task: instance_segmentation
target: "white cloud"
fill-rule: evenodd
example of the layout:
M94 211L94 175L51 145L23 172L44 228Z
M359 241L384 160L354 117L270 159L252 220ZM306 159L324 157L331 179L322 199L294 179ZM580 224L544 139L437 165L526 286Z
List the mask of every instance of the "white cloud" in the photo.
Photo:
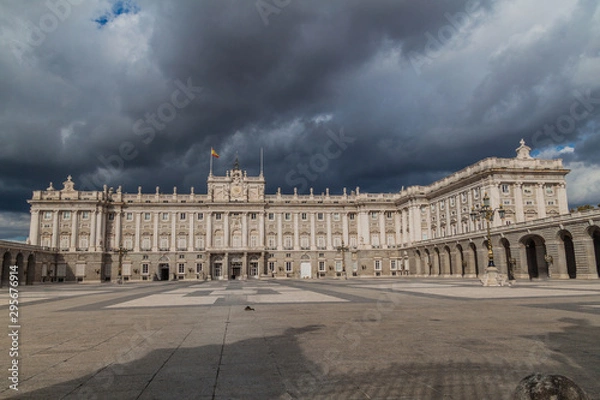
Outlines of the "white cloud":
M566 176L568 200L570 204L575 205L587 204L596 205L600 202L600 171L597 165L587 165L581 162L573 162L566 165L572 171Z

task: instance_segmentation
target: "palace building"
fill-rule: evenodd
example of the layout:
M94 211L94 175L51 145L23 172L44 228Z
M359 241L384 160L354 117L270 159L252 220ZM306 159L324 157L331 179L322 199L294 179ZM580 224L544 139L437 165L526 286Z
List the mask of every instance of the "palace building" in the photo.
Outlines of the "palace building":
M531 256L537 256L534 274L550 271L541 259L548 251L535 246L541 242L532 238L533 253L526 249L513 255L499 241L505 238L504 232L545 221L569 217L565 180L567 171L560 160L534 159L522 140L515 158L486 158L427 186L412 186L393 193L364 193L358 188L335 195L329 192L302 194L265 193L265 179L262 168L258 176L248 176L237 163L223 176L208 175L206 194L177 192L164 193L157 187L155 193L144 193L139 186L137 194L106 187L99 191L78 191L70 176L59 190L50 185L46 190L34 191L31 204L30 244L56 253L56 263L42 263L36 281L113 281L227 279L360 277L367 276L437 275L474 277L482 273L486 264L486 222L473 220L469 213L480 208L486 194L493 209L504 208L505 218L495 217L491 223L499 268L506 273L511 262L515 276L531 277ZM592 276L594 267L585 266L587 275ZM591 234L592 252L596 241Z

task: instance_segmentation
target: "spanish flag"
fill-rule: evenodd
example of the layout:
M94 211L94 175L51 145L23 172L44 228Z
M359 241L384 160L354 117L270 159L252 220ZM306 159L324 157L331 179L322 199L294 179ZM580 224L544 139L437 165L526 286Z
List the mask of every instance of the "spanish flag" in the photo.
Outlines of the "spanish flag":
M215 150L211 147L211 156L216 157L214 158L219 158L219 156Z

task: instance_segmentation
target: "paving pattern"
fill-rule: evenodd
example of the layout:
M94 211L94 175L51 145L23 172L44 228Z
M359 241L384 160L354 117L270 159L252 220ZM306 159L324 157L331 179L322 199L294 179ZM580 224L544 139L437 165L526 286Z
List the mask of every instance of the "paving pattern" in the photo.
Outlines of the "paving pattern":
M556 281L518 282L514 287L482 288L476 280L448 279L372 279L335 280L195 281L112 284L73 284L20 287L19 393L0 385L0 398L35 399L287 399L462 399L507 399L519 380L533 372L565 374L583 387L594 400L600 396L600 281ZM5 287L0 292L0 311L8 318L8 295ZM3 351L0 380L7 382L8 351Z

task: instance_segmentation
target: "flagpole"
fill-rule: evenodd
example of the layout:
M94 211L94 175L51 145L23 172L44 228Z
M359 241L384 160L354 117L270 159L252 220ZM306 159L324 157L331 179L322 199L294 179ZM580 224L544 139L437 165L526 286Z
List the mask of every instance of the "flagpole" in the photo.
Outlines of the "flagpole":
M211 151L209 157L210 158L209 165L209 176L212 177L213 173L213 161L212 148L211 146Z
M260 151L260 174L261 178L263 176L264 168L264 156L263 149L261 146Z

